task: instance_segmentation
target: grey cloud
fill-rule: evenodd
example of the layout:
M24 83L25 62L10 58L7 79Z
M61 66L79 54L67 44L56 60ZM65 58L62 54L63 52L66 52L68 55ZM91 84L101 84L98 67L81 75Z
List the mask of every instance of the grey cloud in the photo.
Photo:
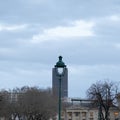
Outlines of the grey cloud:
M38 63L37 63L17 61L12 61L8 60L8 61L3 60L5 61L0 61L1 66L0 70L0 74L1 78L0 82L2 85L1 87L0 85L0 89L4 88L5 89L11 88L10 89L17 87L30 86L36 86L40 85L38 86L43 88L50 87L51 87L51 71L49 69L52 67L44 64Z
M99 79L103 79L107 77L111 79L119 80L120 57L119 56L120 49L116 49L114 45L119 43L119 22L117 23L108 22L107 20L101 19L107 16L117 14L120 12L119 4L119 0L104 0L100 1L94 0L72 0L68 1L62 0L59 1L53 0L42 2L36 4L32 4L32 2L21 0L14 0L10 1L8 0L6 1L0 1L0 23L8 24L12 25L21 24L27 24L28 26L26 30L12 32L8 31L0 31L0 48L10 49L12 51L11 53L6 51L6 54L0 54L0 80L1 78L0 84L2 84L4 88L11 87L26 85L32 85L51 86L51 68L54 66L58 59L57 56L62 55L64 61L68 67L74 65L82 67L79 74L69 72L69 88L70 96L74 96L74 93L79 90L85 91L90 84ZM79 20L82 19L93 21L97 19L96 26L94 27L94 31L96 36L88 37L84 38L84 37L67 38L59 41L52 40L43 42L38 44L34 44L30 43L33 35L43 32L43 29L50 28L63 25L68 25L68 21ZM91 66L83 74L82 72L86 68L85 66ZM88 85L85 89L81 88L87 83ZM96 64L97 68L93 68ZM78 95L77 93L75 96L81 95L81 93ZM84 68L80 65L85 65ZM111 65L115 66L117 67L112 67ZM6 84L8 82L9 86ZM104 64L105 66L101 66ZM77 67L74 68L77 69Z
M93 17L107 15L117 12L119 13L120 9L118 7L117 2L112 1L114 0L107 1L109 0L103 1L105 0L100 1L92 0L91 1L87 0L78 0L72 1L74 0L68 1L69 0L63 1L58 1L54 0L43 2L41 2L37 4L30 4L30 2L28 1L21 2L20 0L16 1L14 0L14 8L11 1L5 2L2 1L1 4L1 9L3 9L1 19L4 23L5 20L7 23L9 18L9 22L16 23L14 22L29 23L40 23L49 25L52 24L52 25L60 23L61 23L61 21L68 19L67 20L71 19L73 20L82 18L86 18L87 19ZM53 22L54 20L54 24Z
M115 13L116 17L119 17L118 19L119 19L119 20L113 20L110 17L115 14L111 14L111 16L107 16L102 18L97 18L96 25L94 29L97 35L103 35L104 36L112 37L113 36L116 37L116 35L118 35L119 34L119 29L120 29L119 25L120 26L120 19L119 18L120 18L119 16L119 14L116 15ZM117 18L116 18L117 19Z
M114 45L117 42L111 42L109 43L108 41L104 42L105 41L104 38L100 39L101 38L96 38L92 37L91 39L87 38L82 40L70 40L70 39L65 42L66 41L61 41L57 42L53 41L43 43L36 45L37 44L30 45L32 44L20 44L13 48L13 54L7 55L7 54L0 56L0 58L5 60L10 59L14 61L34 62L39 62L45 64L49 64L53 63L54 59L61 54L62 55L67 59L68 63L85 64L91 65L92 64L119 64L120 59L119 54L119 49L116 49Z
M72 91L69 94L70 96L75 97L80 97L84 98L86 96L86 92L87 90L91 85L92 84L97 82L95 81L99 81L102 80L100 81L108 80L119 83L119 79L120 75L119 76L120 67L119 69L120 64L118 65L96 65L88 66L90 65L86 66L88 65L82 66L84 65L76 66L75 68L77 72L74 73L73 71L69 71L70 75L69 73L69 91ZM69 69L71 69L70 67ZM83 86L85 87L82 87Z

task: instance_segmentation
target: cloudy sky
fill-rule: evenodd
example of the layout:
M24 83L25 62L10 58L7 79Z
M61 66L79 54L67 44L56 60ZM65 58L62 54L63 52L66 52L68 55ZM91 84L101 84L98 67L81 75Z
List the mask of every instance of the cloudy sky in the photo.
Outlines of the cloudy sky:
M58 60L58 56L61 55L63 56L63 60L67 66L69 71L69 97L85 97L85 93L92 83L94 83L99 80L103 80L108 79L112 81L120 81L120 15L120 0L0 0L0 89L11 89L16 87L29 86L38 86L42 88L47 88L52 86L52 74L51 76L52 69Z

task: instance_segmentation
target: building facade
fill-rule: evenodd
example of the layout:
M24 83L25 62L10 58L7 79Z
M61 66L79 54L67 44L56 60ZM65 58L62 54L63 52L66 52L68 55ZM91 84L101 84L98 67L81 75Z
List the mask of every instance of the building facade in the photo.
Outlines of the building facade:
M69 107L65 107L67 108L62 112L62 120L100 120L98 119L99 115L98 108L99 107L91 105L91 101L83 100L84 101L79 101L79 103L72 103ZM109 115L109 119L112 120L119 120L119 111L118 107L113 106L110 108Z
M61 77L61 97L63 98L67 98L68 96L68 71L67 67L64 68L64 73ZM59 79L60 79L57 73L57 71L55 65L53 69L52 67L52 86L53 94L56 96L58 96L59 92ZM59 60L58 63L60 61L61 62L66 66L63 61L62 60L62 56L59 56Z
M98 109L97 108L93 108L91 109L88 107L77 107L73 106L75 107L67 108L65 112L63 112L62 120L98 120ZM111 108L110 111L110 117L109 115L110 120L119 120L119 115L118 117L119 112L118 109L114 108Z

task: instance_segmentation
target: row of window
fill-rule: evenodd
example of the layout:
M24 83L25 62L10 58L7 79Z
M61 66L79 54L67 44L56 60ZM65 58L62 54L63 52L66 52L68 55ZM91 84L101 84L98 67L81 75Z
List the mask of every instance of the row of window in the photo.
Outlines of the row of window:
M74 114L77 118L81 113L81 117L83 118L86 118L87 112L74 112ZM90 112L89 115L90 120L93 120L94 114L93 112ZM115 112L113 113L115 118L118 118L119 114L118 112ZM72 112L68 112L68 115L71 119L72 115Z
M89 120L95 120L93 118L89 118ZM119 118L114 119L117 120L119 120ZM83 119L81 120L85 120L87 119ZM71 120L73 119L68 119ZM64 120L63 118L62 120ZM77 120L77 119L76 118L76 120Z
M86 117L87 112L86 114L86 112L81 112L82 116L82 117ZM80 112L74 112L75 116L79 116L80 114ZM90 117L93 117L93 112L90 112ZM72 112L68 112L68 115L71 116L72 116Z

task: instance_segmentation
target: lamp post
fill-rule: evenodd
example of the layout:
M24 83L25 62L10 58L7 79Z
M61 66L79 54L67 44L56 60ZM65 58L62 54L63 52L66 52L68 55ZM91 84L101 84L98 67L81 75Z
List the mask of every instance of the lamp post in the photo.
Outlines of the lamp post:
M62 56L59 56L59 60L56 64L55 66L57 75L58 75L59 79L59 98L58 105L59 103L58 107L59 111L58 109L58 120L61 120L61 81L63 74L64 76L64 71L66 66L62 60Z

